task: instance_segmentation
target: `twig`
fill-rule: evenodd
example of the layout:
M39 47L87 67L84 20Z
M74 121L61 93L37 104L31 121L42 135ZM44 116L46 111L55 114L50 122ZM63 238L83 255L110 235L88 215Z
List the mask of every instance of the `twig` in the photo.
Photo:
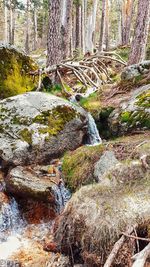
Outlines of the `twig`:
M124 235L122 235L120 239L116 242L110 254L105 263L103 267L111 267L113 262L119 251L123 245L126 240L126 236ZM129 227L127 231L126 232L127 235L131 234L134 230L135 225L134 227Z
M148 238L144 238L136 236L131 235L124 232L121 233L124 235L124 236L138 240L147 241L145 242L150 242L150 239Z

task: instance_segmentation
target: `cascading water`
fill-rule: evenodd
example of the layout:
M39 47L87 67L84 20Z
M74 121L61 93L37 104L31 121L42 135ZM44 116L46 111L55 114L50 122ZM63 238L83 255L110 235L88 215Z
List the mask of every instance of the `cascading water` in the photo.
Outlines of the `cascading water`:
M102 140L99 134L99 132L96 125L95 121L91 114L88 111L87 115L88 119L88 136L86 142L89 145L97 145L102 143ZM78 103L78 97L80 100L80 97L87 97L96 90L91 88L85 93L87 94L79 94L75 95L70 98L70 102L74 103Z
M88 143L91 145L97 145L102 143L101 136L100 138L99 132L98 130L94 119L90 113L88 113L88 140L89 138Z
M16 233L20 233L24 226L25 226L25 222L21 217L19 210L18 205L14 198L11 198L9 203L4 203L1 208L0 219L0 241L2 241L5 235L5 239L6 238L8 233L11 234Z

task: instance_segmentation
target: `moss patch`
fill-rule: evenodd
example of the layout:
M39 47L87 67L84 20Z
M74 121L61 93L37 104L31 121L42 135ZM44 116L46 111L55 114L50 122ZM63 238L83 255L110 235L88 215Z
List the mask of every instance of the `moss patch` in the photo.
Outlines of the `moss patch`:
M21 138L22 139L28 143L28 144L32 145L32 131L31 131L27 128L25 128L19 132L19 134Z
M31 58L17 51L15 48L11 47L0 47L0 99L15 95L30 91L36 88L38 78L34 78L30 75L29 74L30 71L35 71L38 67L33 61Z
M50 111L43 112L39 115L34 118L33 121L34 123L38 123L42 125L44 125L44 127L41 126L39 129L39 133L43 133L43 134L47 133L50 135L48 136L55 135L56 135L64 128L65 124L75 118L77 114L77 112L70 107L68 106L57 106L57 107L53 109Z
M92 147L93 146L85 146L81 147L76 150L75 151L66 153L63 160L63 173L64 179L67 185L70 189L70 190L74 192L75 191L83 185L89 184L94 182L93 172L94 164L98 161L104 150L104 147L101 145L100 145Z

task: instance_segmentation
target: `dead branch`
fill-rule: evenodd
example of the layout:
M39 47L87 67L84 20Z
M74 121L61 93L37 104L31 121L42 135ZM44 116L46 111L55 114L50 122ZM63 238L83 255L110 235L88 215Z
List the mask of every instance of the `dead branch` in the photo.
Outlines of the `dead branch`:
M133 267L144 267L146 262L147 258L150 257L150 242L143 250L133 256L132 258L134 262L132 266Z
M64 84L59 71L58 70L57 68L57 74L59 78L62 85L64 91L66 95L70 97L72 95L70 93L66 91Z
M104 267L111 267L113 262L119 251L123 245L126 240L126 236L124 235L122 235L120 239L116 242L111 252L104 265ZM127 235L131 234L134 230L135 226L133 227L129 227L127 231L125 232Z
M150 242L150 239L148 238L144 238L136 236L130 235L126 233L123 232L122 234L127 237L132 238L138 240L147 241L145 242Z

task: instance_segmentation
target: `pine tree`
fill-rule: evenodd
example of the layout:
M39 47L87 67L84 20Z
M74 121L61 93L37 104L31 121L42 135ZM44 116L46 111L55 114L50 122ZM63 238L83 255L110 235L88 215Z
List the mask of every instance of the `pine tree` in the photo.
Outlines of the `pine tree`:
M138 11L137 16L135 29L135 33L131 48L131 52L129 56L129 60L128 63L129 65L132 64L138 63L145 59L146 47L148 35L149 24L150 6L150 0L138 0Z

